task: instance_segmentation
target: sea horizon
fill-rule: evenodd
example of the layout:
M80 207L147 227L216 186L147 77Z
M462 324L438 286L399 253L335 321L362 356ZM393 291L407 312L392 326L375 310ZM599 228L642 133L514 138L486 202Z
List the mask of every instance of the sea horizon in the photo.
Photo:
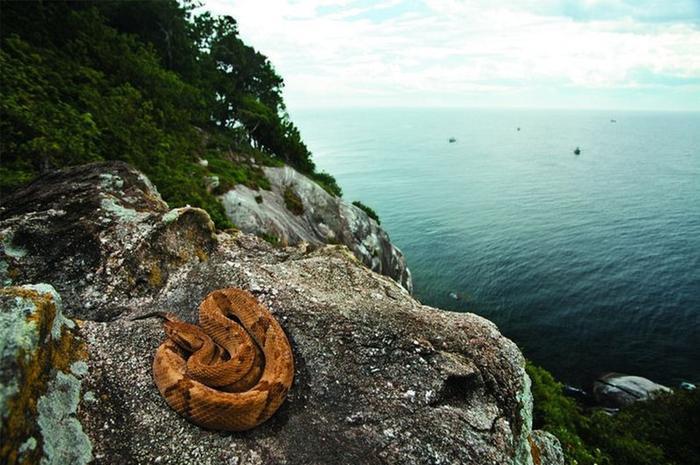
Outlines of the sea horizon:
M453 105L375 105L371 106L365 105L340 105L331 104L327 105L289 105L287 110L293 117L296 112L304 113L313 111L344 110L403 110L407 109L418 110L451 110L474 111L521 111L542 112L546 111L583 112L604 112L637 113L677 113L700 114L700 108L696 109L662 108L626 108L604 107L570 107L564 106L560 107L536 106L475 106Z
M700 336L700 166L700 113L594 109L366 108L310 109L293 113L319 168L336 176L348 201L360 200L376 210L393 242L403 250L413 273L416 297L427 305L457 311L470 311L490 319L522 348L526 356L569 383L586 387L602 372L625 372L672 385L700 379L700 353L695 342ZM580 157L573 153L580 146Z

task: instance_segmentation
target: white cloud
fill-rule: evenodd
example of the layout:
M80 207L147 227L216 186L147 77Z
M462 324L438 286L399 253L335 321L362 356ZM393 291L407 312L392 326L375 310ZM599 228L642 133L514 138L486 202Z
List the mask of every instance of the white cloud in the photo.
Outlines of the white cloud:
M242 38L269 57L286 82L285 97L290 107L330 105L467 105L476 100L488 104L490 94L496 104L508 93L518 106L517 93L523 91L531 97L541 88L556 88L565 93L587 95L596 90L610 94L630 88L645 88L657 93L652 100L658 105L660 92L668 92L668 109L681 104L700 110L700 30L694 21L649 21L648 17L664 17L663 12L634 9L625 2L604 1L566 2L522 0L508 3L508 8L489 1L427 0L416 8L407 8L399 0L377 4L347 0L302 0L293 2L280 0L209 0L205 7L215 14L229 14L237 19ZM692 82L670 90L667 84L686 79ZM563 14L567 9L584 12L583 17ZM622 12L605 19L605 9ZM544 102L555 107L557 102Z

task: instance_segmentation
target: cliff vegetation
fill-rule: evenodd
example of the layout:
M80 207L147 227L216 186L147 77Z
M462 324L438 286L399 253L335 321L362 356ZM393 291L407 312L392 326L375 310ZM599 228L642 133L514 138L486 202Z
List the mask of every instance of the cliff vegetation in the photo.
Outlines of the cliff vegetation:
M145 172L172 206L188 204L206 209L219 228L232 226L216 196L238 183L256 189L269 187L260 166L287 164L309 176L334 195L342 194L332 175L317 173L310 152L287 114L282 95L284 83L266 56L241 41L235 20L230 16L215 17L207 13L194 14L194 3L172 0L155 2L99 1L3 2L0 18L0 147L0 193L5 194L44 173L60 167L102 160L123 160Z

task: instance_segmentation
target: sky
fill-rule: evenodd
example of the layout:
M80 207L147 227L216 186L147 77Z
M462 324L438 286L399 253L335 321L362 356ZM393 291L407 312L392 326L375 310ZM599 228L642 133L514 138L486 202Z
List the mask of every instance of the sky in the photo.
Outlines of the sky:
M232 15L238 22L241 38L269 58L285 82L284 97L290 112L296 109L328 107L499 107L646 110L700 110L700 0L512 0L507 2L483 0L466 1L450 0L206 0L204 8L217 15Z

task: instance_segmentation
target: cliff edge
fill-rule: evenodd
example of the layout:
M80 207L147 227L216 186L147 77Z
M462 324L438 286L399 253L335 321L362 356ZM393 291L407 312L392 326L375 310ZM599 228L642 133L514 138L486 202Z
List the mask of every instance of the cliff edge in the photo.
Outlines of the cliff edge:
M387 233L361 209L329 194L317 184L292 168L286 167L262 167L265 176L270 182L270 190L254 190L243 185L237 185L221 197L228 218L245 232L274 238L284 245L295 245L305 242L313 245L338 244L346 245L359 260L374 271L391 277L412 293L412 281L410 271L402 252L391 242Z
M531 431L531 394L521 351L490 322L473 314L451 313L421 305L399 284L362 266L345 246L328 246L309 251L304 247L274 247L250 234L216 232L206 212L193 208L169 209L147 178L121 162L78 166L45 176L5 199L0 207L0 279L4 282L0 326L22 327L33 336L3 348L0 384L3 437L13 430L0 461L56 463L309 464L353 463L374 464L561 464L557 439ZM259 428L243 433L210 432L189 423L169 408L154 386L151 371L152 356L164 335L159 321L131 318L152 311L172 311L185 320L195 321L198 304L213 289L237 286L251 291L271 309L291 341L296 367L294 383L283 407ZM70 424L59 444L51 435L63 424ZM52 357L36 355L47 349L46 341L56 341ZM8 386L14 375L35 382ZM58 344L65 338L79 350ZM60 322L51 339L46 334Z

